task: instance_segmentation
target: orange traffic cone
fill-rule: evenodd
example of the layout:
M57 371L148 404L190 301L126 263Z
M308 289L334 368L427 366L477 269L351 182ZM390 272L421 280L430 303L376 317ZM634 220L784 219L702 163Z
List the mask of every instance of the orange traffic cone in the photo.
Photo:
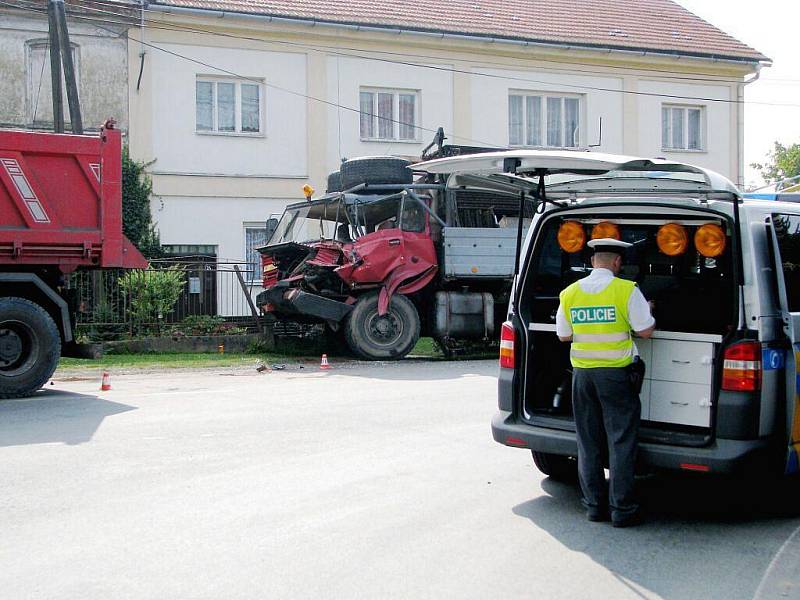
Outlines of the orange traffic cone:
M111 390L110 376L108 371L104 371L102 375L101 387L101 391L107 391Z
M327 370L333 368L329 365L328 361L327 354L323 354L321 358L321 362L320 367L321 370Z

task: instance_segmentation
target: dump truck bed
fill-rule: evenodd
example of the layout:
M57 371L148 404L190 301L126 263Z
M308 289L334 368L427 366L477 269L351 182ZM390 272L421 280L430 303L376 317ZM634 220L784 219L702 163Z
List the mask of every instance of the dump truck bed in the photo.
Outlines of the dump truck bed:
M65 273L80 267L111 267L144 268L147 261L122 233L121 136L118 130L104 128L99 135L71 135L11 130L0 130L0 269L40 266L55 266Z

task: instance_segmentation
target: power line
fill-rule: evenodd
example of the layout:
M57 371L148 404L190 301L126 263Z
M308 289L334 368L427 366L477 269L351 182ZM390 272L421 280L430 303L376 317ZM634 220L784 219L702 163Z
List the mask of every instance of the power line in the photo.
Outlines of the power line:
M180 31L203 33L225 37L254 41L298 46L302 48L309 48L329 50L333 51L345 50L364 53L362 49L344 46L334 46L319 44L300 44L287 41L269 40L214 31L193 27L189 25L174 24L167 21L159 21L151 18L148 22L181 27ZM699 82L724 83L730 83L730 80L708 77L701 77L685 75L676 75L662 69L642 67L636 67L637 71L657 73L663 78ZM598 75L597 71L589 69L578 69L570 62L536 56L535 61L563 65L563 68L536 66L537 69L551 70L562 73L566 70L574 72ZM386 50L368 50L372 54L410 57L442 61L443 57L403 52L394 52ZM478 59L474 59L470 62L486 65L508 68L509 64ZM121 7L120 3L109 0L92 0L97 4L117 8ZM155 14L164 14L164 12L148 8L143 8L133 5L138 10ZM630 70L629 66L603 65L603 69L613 69ZM119 15L110 11L104 11L108 14ZM97 12L105 12L99 9L92 9ZM523 64L518 66L526 68Z
M633 90L623 90L593 86L560 83L559 86L575 89L663 98L675 100L690 100L728 104L757 105L762 106L800 108L800 104L748 101L697 96L687 96L675 94L666 94ZM475 72L452 68L414 63L406 61L397 61L360 55L336 52L328 52L335 55L434 70L497 79L523 82L551 86L553 82L486 73ZM240 36L200 29L151 26L155 29L184 32L202 33L269 44L272 43L293 45L307 50L321 52L312 46L277 40L267 40L246 36ZM130 22L111 21L97 17L85 16L71 14L73 18L85 20L94 23L103 22L131 26ZM40 8L22 7L0 0L0 4L39 13L43 12ZM274 85L264 83L269 87L302 96L303 94ZM339 106L335 103L319 98L307 96L307 98L333 106ZM360 113L361 110L350 107L340 106L342 109ZM225 70L200 62L199 64L225 72ZM119 17L125 16L109 11L100 11ZM149 45L155 49L170 53L171 52L157 46ZM429 131L434 131L411 124L406 124L419 129ZM198 62L188 57L172 53L182 58ZM401 122L391 118L391 122ZM459 137L468 141L478 141Z
M192 27L172 24L151 19L150 23L157 23L162 26L153 26L154 29L206 34L267 44L282 44L317 52L323 52L335 55L439 71L481 77L551 86L554 82L511 76L477 72L435 65L423 64L399 60L392 60L359 54L340 52L338 47L328 46L317 46L282 40L265 40L257 37L238 35ZM559 83L559 86L574 89L614 93L679 100L690 100L728 104L738 104L777 107L800 108L800 104L756 101L742 101L735 99L646 92L635 90L625 90L577 84ZM124 16L117 13L92 8L93 12L100 12L119 17ZM424 58L436 60L442 60L441 58L422 55L415 55ZM141 9L150 12L158 12L151 9ZM490 63L483 64L499 65L499 63ZM702 78L697 81L710 81ZM362 52L357 49L351 49L356 52ZM725 81L709 80L721 83ZM108 1L102 4L109 6ZM502 65L507 69L509 65ZM686 77L691 81L695 79ZM584 70L578 72L590 72Z

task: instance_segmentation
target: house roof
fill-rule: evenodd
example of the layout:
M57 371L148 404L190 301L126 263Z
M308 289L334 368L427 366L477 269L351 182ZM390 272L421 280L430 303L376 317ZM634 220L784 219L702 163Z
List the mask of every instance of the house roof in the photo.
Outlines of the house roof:
M376 26L408 31L422 31L506 39L574 46L635 50L752 62L769 61L766 56L700 18L671 0L413 0L266 0L151 0L151 4L298 19L339 24Z

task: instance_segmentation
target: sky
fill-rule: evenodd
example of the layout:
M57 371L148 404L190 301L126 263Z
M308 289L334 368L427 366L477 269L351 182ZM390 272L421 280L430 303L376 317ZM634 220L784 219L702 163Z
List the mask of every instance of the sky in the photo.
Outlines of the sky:
M717 27L763 53L773 61L773 66L762 69L759 80L745 87L745 142L744 146L745 182L747 187L763 183L758 171L748 166L754 162L764 162L775 140L787 144L800 143L800 33L800 0L682 0L675 0L681 5ZM797 107L781 107L757 105L749 102L795 103Z

